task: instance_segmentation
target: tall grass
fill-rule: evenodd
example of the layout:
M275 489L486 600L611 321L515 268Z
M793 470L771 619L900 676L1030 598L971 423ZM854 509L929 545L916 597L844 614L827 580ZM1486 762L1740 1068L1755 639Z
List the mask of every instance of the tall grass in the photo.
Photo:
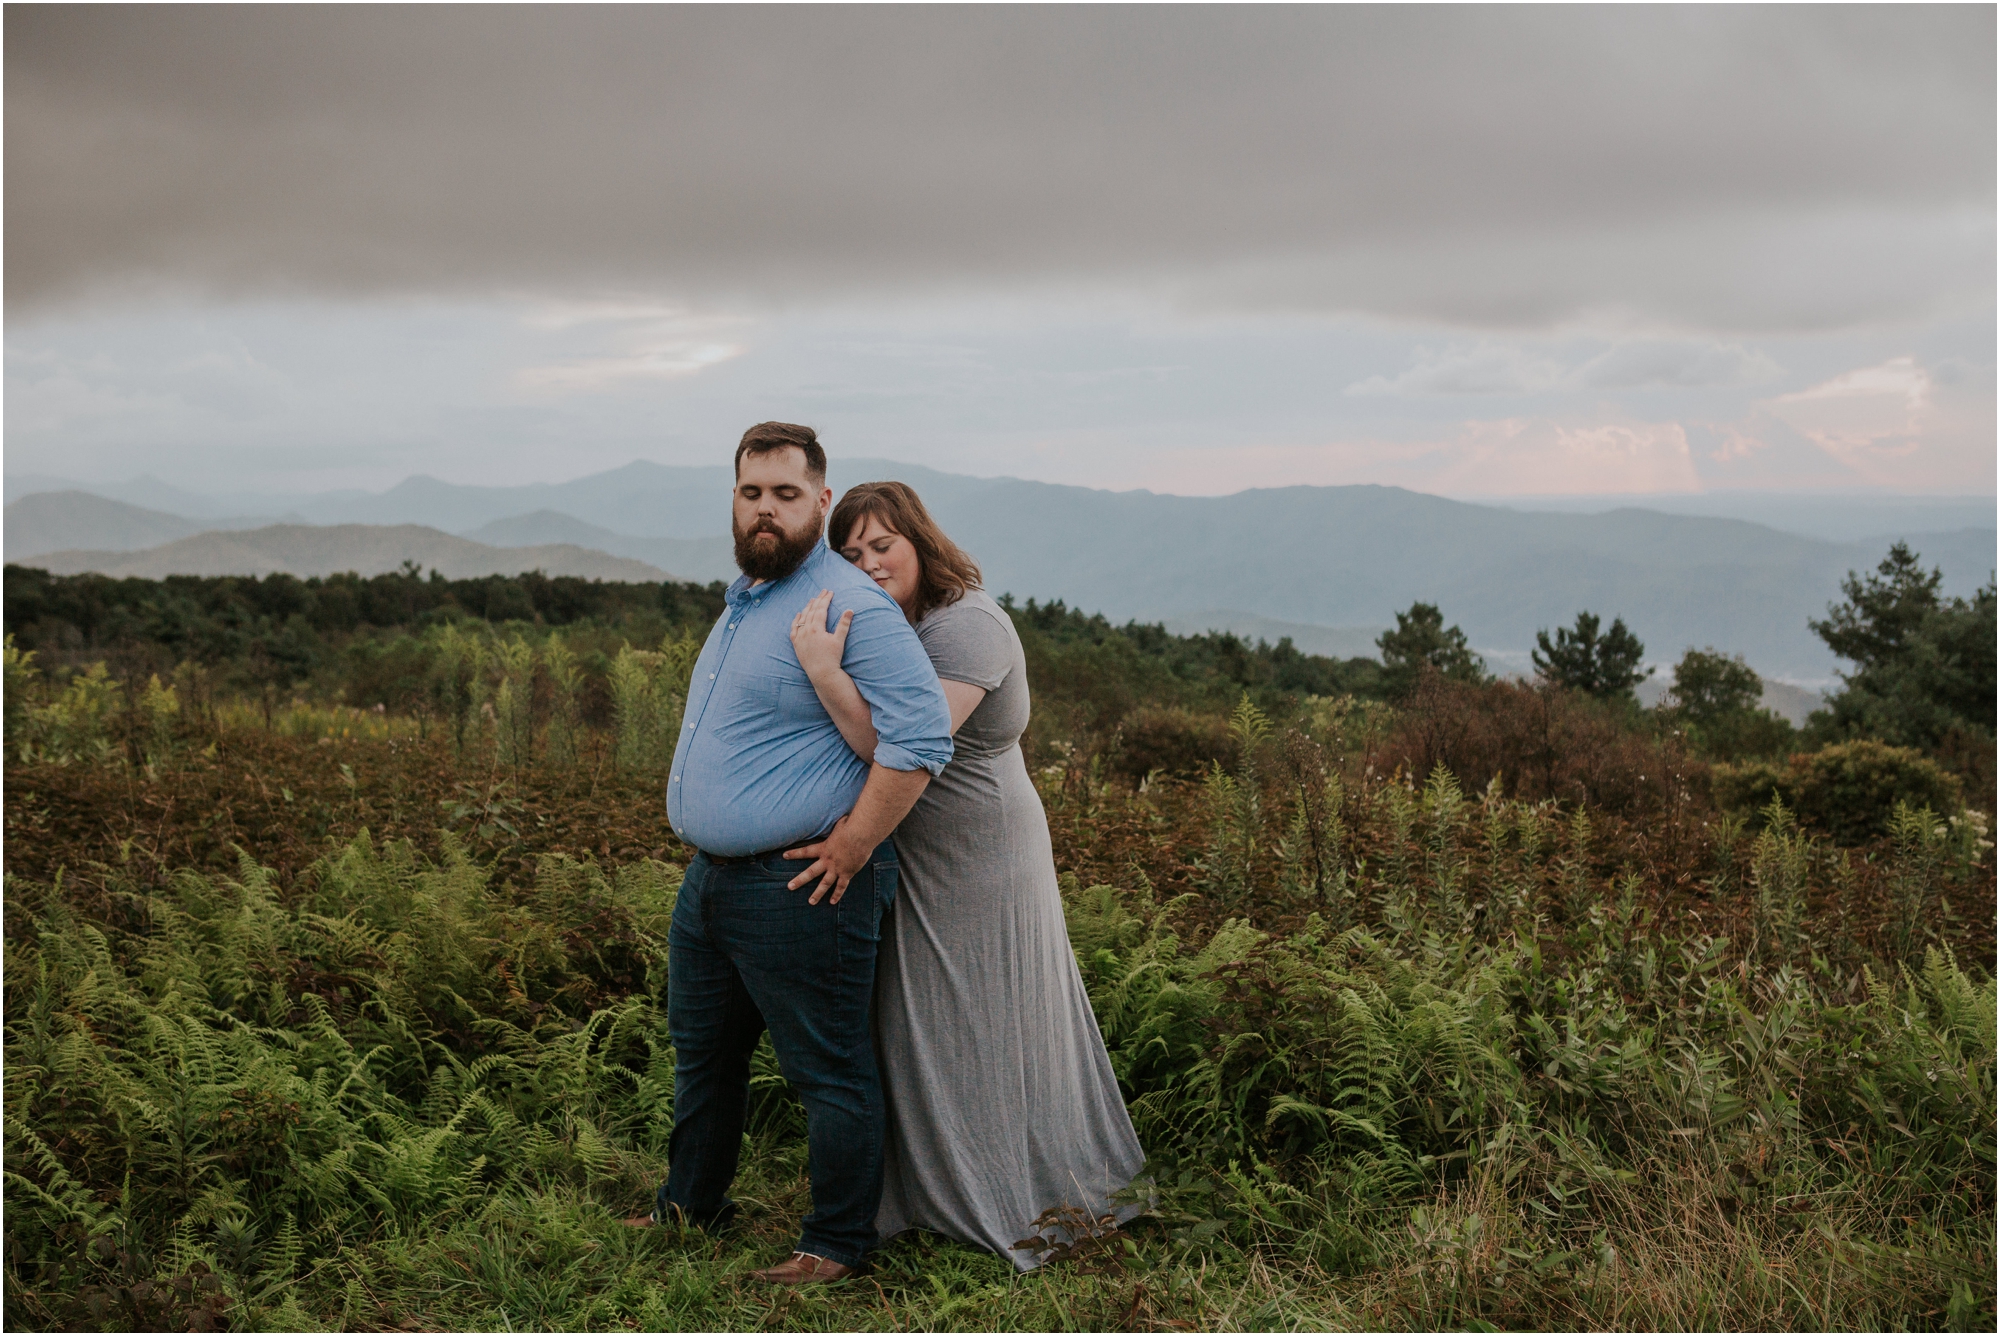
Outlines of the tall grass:
M335 741L416 738L421 726L414 720L373 710L292 700L276 706L267 718L257 703L231 699L214 708L217 734L264 729L283 737Z

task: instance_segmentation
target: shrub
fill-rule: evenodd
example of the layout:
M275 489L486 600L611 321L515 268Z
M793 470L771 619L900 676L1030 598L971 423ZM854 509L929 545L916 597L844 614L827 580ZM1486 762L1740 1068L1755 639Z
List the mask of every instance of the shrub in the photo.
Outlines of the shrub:
M583 674L577 662L577 658L560 633L552 633L543 647L543 664L550 690L550 703L547 733L547 757L551 763L560 766L572 765L577 761L579 740L584 726L581 693Z
M1806 756L1805 781L1800 792L1803 813L1841 840L1856 841L1888 833L1894 806L1900 801L1913 808L1925 807L1942 814L1954 814L1963 807L1958 781L1915 750L1864 740L1832 746Z
M1678 738L1658 737L1636 727L1638 716L1619 701L1603 702L1557 686L1508 681L1469 685L1427 672L1397 718L1376 761L1379 770L1400 767L1411 776L1428 776L1442 763L1467 790L1481 790L1496 776L1514 797L1588 802L1621 813L1656 810L1673 802L1699 777L1703 766L1687 756Z
M33 651L23 651L15 645L13 635L8 633L0 643L0 654L4 654L4 694L0 694L0 704L4 704L4 736L7 743L15 742L27 721L30 701L39 673L33 662L35 655Z
M1690 723L1687 729L1688 743L1705 758L1718 760L1787 755L1797 744L1798 731L1789 721L1773 712L1759 709L1735 712L1701 723Z
M1235 774L1226 773L1219 764L1212 764L1204 785L1209 821L1208 851L1198 862L1203 892L1221 904L1235 904L1255 884L1262 844L1264 809L1258 751L1270 732L1269 722L1245 694L1229 722L1230 738L1238 759Z
M348 702L365 708L379 704L398 713L421 714L429 704L428 692L439 655L434 641L401 635L392 641L363 640L347 647L345 687Z
M1758 813L1775 798L1797 813L1801 821L1828 833L1840 844L1853 845L1888 835L1897 803L1945 814L1957 813L1964 806L1958 779L1914 750L1863 740L1793 755L1784 767L1764 761L1716 768L1712 782L1715 801L1727 812Z
M1793 773L1788 766L1768 760L1757 760L1734 764L1716 765L1711 772L1711 791L1717 807L1727 813L1740 816L1761 813L1774 798L1796 811L1797 787Z
M135 749L146 764L158 765L164 762L172 752L175 726L181 711L177 693L173 687L163 685L157 675L152 675L132 703L131 733Z
M667 769L677 744L690 677L701 646L700 640L667 638L658 652L622 648L611 666L610 679L618 737L617 756L620 765L640 773Z
M487 698L488 648L483 638L447 623L436 635L434 641L437 648L436 670L429 681L430 695L440 717L446 721L456 754L463 758L466 752L469 728Z
M519 769L532 758L535 648L517 634L493 646L492 657L499 672L499 682L493 698L493 717L497 759L501 765Z
M120 683L110 678L103 662L95 664L58 687L44 678L33 662L36 652L17 649L10 635L5 641L5 749L16 759L40 758L60 762L107 757L113 751L113 731L125 694ZM156 701L161 690L156 678L147 701Z
M1155 771L1179 775L1200 773L1218 764L1232 770L1237 762L1237 749L1227 718L1209 713L1198 713L1179 706L1137 708L1123 720L1113 759L1114 770L1139 779Z

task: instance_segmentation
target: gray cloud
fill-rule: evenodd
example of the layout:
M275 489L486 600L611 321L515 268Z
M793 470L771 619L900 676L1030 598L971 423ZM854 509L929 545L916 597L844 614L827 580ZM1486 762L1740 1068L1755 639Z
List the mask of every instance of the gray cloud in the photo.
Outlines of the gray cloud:
M1570 373L1558 361L1517 347L1485 344L1474 347L1451 349L1442 353L1421 352L1416 364L1394 376L1375 375L1347 386L1343 393L1357 397L1388 396L1405 397L1479 395L1530 395L1550 392L1563 386Z
M85 296L156 288L209 295L640 291L768 303L949 286L1144 286L1200 305L1300 307L1523 327L1593 315L1711 329L1808 328L1932 312L1992 299L1995 18L1990 7L1634 8L201 7L15 6L6 10L6 277L17 314Z
M1648 388L1681 388L1752 385L1772 380L1782 373L1782 368L1765 353L1735 345L1717 345L1680 341L1642 341L1616 346L1576 369L1572 384L1584 390L1614 390Z
M1845 209L1800 205L1785 210L1717 207L1679 217L1585 226L1564 218L1532 230L1499 227L1443 237L1427 235L1226 264L1180 283L1182 296L1194 306L1283 310L1346 308L1490 329L1551 328L1584 323L1611 330L1756 333L1833 329L1886 321L1922 320L1991 304L1994 278L1994 234L1991 207Z
M1569 366L1557 356L1512 344L1483 343L1436 352L1420 348L1414 365L1393 376L1378 374L1350 384L1342 393L1350 397L1525 396L1597 391L1666 388L1683 389L1750 385L1770 380L1782 373L1780 365L1760 350L1696 340L1641 339L1618 343Z

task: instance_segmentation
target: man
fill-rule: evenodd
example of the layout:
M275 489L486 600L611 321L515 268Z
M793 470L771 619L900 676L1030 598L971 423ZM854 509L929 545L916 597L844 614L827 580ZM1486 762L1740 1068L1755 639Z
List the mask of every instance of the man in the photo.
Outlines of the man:
M898 868L890 833L953 754L947 701L922 645L895 602L868 577L829 550L821 537L831 498L823 451L810 427L764 422L746 432L737 450L732 528L740 577L696 662L667 789L668 818L681 839L699 850L686 871L670 930L669 1024L678 1057L669 1174L646 1223L677 1219L713 1229L734 1213L728 1196L742 1142L750 1055L767 1026L782 1070L806 1107L813 1206L791 1258L754 1276L780 1284L818 1283L847 1276L872 1246L882 1181L884 1106L871 1037L870 1012L880 923L895 894ZM829 619L854 611L842 665L869 704L880 738L872 765L856 757L825 710L790 645L790 623L821 590L833 591Z

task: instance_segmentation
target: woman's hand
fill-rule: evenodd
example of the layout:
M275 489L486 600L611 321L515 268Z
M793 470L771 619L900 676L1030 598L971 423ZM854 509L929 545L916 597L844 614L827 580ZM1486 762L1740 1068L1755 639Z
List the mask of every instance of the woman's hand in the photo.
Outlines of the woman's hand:
M839 672L853 618L852 610L844 611L833 629L827 630L827 615L831 601L831 591L822 589L796 616L790 630L790 637L800 663L810 679L819 682L829 675Z

